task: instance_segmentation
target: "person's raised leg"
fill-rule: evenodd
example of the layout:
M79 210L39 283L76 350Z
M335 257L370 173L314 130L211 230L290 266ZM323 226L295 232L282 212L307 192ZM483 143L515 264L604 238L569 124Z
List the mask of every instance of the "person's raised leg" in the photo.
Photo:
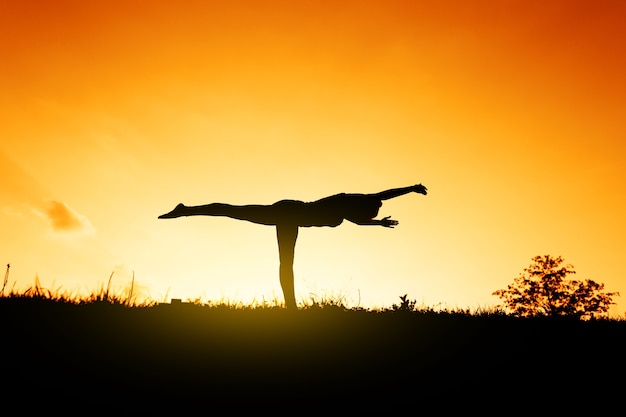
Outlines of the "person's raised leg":
M278 222L276 207L265 205L234 205L222 203L212 203L204 205L190 206L186 206L180 202L173 210L168 213L158 216L159 219L175 218L185 216L223 216L265 225L274 225Z
M285 305L288 309L297 309L295 294L294 275L293 268L295 252L295 248L298 232L298 226L292 225L276 225L280 261L279 270L280 283L284 295Z

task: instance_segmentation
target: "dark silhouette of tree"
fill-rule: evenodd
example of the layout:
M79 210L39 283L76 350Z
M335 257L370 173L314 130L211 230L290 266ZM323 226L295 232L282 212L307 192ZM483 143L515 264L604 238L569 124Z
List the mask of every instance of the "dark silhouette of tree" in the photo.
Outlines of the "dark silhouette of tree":
M615 304L612 300L612 296L619 296L618 292L604 292L604 285L589 279L585 280L567 280L567 276L575 273L572 265L561 265L564 261L561 256L555 257L545 255L532 258L533 263L521 273L507 289L496 290L493 294L504 300L504 304L514 315L523 317L542 316L572 316L581 319L588 319L606 317L611 304Z

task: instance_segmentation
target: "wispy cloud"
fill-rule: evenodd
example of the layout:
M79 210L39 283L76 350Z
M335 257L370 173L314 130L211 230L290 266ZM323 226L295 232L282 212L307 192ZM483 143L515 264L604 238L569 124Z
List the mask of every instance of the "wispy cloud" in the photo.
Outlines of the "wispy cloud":
M50 222L54 232L70 232L91 233L95 232L95 229L87 217L81 215L63 202L51 200L45 210L44 214Z

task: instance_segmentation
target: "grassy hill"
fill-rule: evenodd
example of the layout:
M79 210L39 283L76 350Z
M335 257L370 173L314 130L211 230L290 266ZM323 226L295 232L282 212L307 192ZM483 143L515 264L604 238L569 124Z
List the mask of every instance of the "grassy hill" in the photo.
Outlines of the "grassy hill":
M371 411L374 406L396 407L442 400L437 407L484 404L541 393L547 398L577 400L581 392L609 395L616 377L623 380L626 321L609 319L588 321L570 319L516 318L499 312L467 313L396 307L384 310L349 309L336 304L314 304L293 312L274 305L254 308L180 303L136 305L96 297L86 302L14 295L0 298L0 313L3 320L2 358L5 393L29 393L33 396L88 400L103 405L143 404L145 412L155 405L220 404L233 408L271 403L271 408L284 406L287 399L304 405L323 404L326 411L332 410L331 399L349 410Z

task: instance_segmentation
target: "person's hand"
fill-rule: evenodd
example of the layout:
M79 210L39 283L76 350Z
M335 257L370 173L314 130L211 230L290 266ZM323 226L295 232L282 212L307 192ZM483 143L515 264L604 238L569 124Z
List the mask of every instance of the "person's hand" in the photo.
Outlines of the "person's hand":
M387 216L380 220L380 225L382 225L384 227L392 228L397 225L398 225L398 221L396 220L390 219L390 216Z
M418 184L414 186L414 192L423 194L424 195L428 194L427 193L427 188L421 184Z

